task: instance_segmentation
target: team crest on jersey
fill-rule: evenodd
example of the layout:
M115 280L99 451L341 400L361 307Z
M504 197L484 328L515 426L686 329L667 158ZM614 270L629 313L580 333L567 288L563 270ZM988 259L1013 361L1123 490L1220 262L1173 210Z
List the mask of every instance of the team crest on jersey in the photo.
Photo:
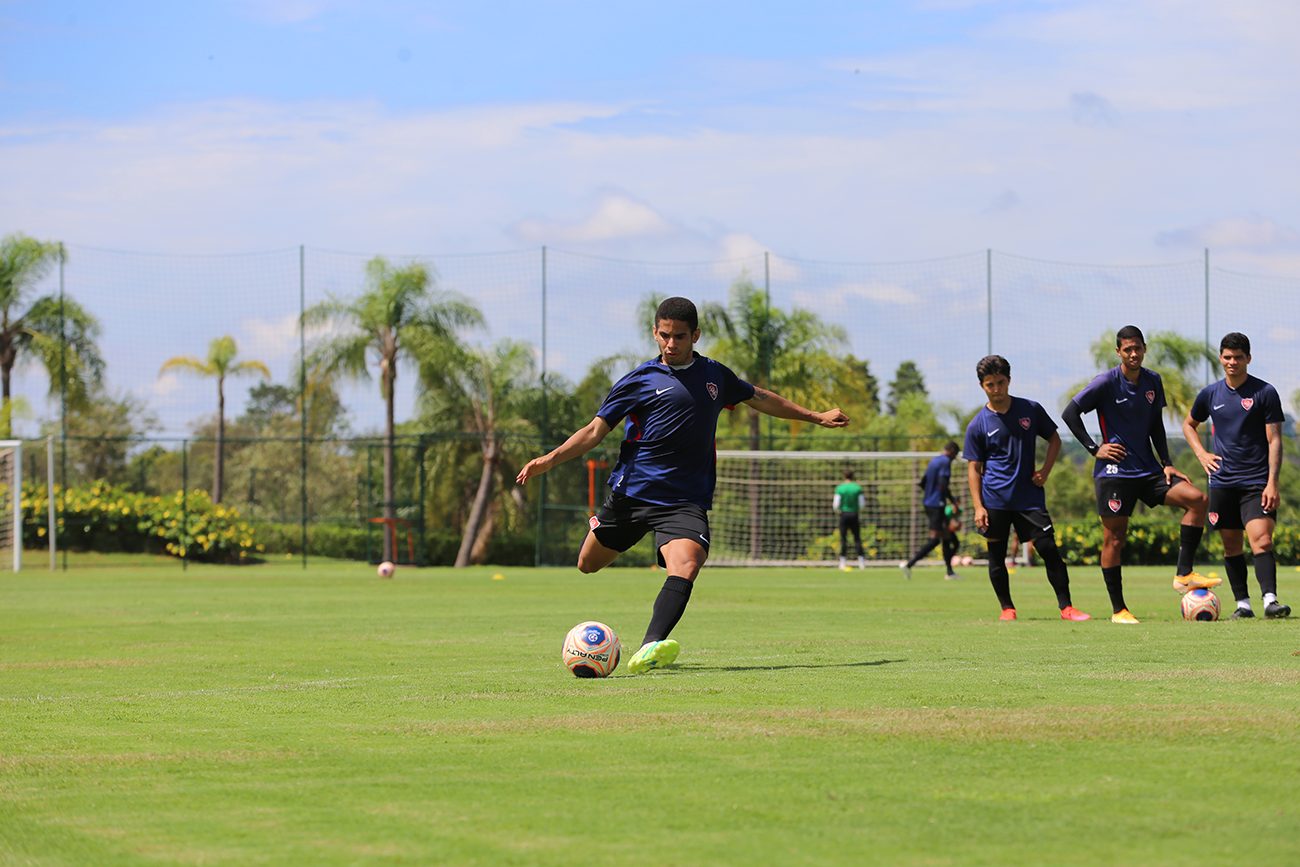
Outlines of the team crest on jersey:
M1145 394L1146 400L1147 398L1149 405L1154 403L1155 394L1154 390L1148 390Z
M1021 427L1026 430L1029 430L1031 425L1031 418L1020 418L1019 421Z
M1118 513L1122 507L1122 501L1119 499L1113 498L1108 501L1109 507L1113 513Z
M1249 411L1253 405L1253 398L1242 398L1241 403L1243 410Z
M1220 515L1216 512L1209 512L1208 517L1211 524L1216 525Z
M589 520L590 529L594 530L600 526L600 522L596 516L592 516Z
M716 400L718 397L719 390L717 385L713 383L707 383L706 388L711 398L712 399Z

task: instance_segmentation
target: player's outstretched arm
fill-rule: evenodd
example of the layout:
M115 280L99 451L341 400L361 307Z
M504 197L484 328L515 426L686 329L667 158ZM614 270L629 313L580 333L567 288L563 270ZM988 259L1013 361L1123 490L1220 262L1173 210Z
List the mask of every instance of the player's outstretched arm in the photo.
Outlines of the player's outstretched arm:
M525 484L529 478L544 473L556 465L588 451L598 445L612 429L603 418L597 416L587 425L575 432L561 445L548 454L529 461L519 472L516 479L517 484Z
M849 422L849 418L838 408L818 413L794 403L768 390L756 387L754 397L743 402L759 412L779 418L813 423L823 427L832 428L845 427Z

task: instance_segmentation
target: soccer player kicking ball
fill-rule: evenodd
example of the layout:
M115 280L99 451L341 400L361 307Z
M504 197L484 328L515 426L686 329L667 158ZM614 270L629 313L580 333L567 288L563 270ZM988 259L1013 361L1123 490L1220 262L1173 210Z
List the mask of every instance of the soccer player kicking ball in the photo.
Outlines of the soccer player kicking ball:
M1224 549L1224 566L1237 603L1232 618L1253 618L1255 614L1250 603L1242 532L1248 535L1254 558L1256 574L1268 619L1287 617L1291 608L1277 601L1277 572L1272 539L1279 502L1279 476L1283 453L1281 430L1284 415L1279 395L1272 385L1248 374L1250 343L1247 336L1233 331L1221 340L1219 358L1226 377L1201 390L1183 424L1183 434L1209 476L1209 526L1220 532ZM1205 451L1196 430L1207 418L1211 419L1214 453Z
M1008 570L1005 562L1009 532L1013 525L1021 541L1034 543L1055 592L1062 620L1083 621L1091 617L1072 606L1067 568L1056 545L1050 516L1046 509L1043 487L1062 446L1055 424L1038 402L1009 396L1010 365L1004 358L991 354L977 363L976 374L989 401L968 425L963 453L968 462L968 475L976 528L987 540L990 580L1003 610L999 620L1016 620L1016 611L1010 595ZM1035 471L1035 443L1039 436L1049 442L1043 467Z
M609 481L612 492L594 518L579 554L578 567L582 573L596 573L653 530L657 557L669 575L654 604L651 619L640 650L628 662L629 671L638 674L671 664L680 652L678 642L667 638L687 607L694 581L707 557L710 536L707 516L716 482L715 434L719 412L742 402L763 414L835 428L847 426L849 419L837 408L819 414L739 379L731 369L694 351L700 335L696 305L683 297L665 299L656 312L653 336L661 352L616 382L594 419L555 450L526 464L516 477L519 484L597 446L619 421L626 419L625 438Z
M1112 623L1133 624L1140 622L1127 609L1122 586L1121 549L1126 539L1129 520L1138 499L1150 506L1163 504L1184 510L1174 586L1182 592L1219 585L1219 578L1207 578L1192 571L1195 553L1202 537L1208 498L1172 466L1162 416L1166 403L1161 375L1142 366L1147 347L1141 330L1131 325L1118 330L1115 350L1122 363L1096 377L1072 400L1063 413L1063 419L1079 443L1095 457L1094 480L1097 508L1103 526L1102 573L1113 608ZM1096 411L1104 442L1098 446L1083 426L1082 414Z

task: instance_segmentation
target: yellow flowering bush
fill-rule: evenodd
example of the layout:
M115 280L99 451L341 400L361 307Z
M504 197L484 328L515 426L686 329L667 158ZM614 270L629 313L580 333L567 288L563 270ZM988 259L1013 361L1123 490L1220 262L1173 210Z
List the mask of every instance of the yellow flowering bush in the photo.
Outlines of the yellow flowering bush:
M86 487L64 490L56 485L55 494L60 543L79 550L165 553L194 560L217 562L237 562L264 550L255 537L253 525L241 520L237 511L223 504L213 504L208 494L200 490L163 496L149 496L99 482ZM46 486L24 483L21 504L24 516L24 543L38 548L46 543L49 501Z

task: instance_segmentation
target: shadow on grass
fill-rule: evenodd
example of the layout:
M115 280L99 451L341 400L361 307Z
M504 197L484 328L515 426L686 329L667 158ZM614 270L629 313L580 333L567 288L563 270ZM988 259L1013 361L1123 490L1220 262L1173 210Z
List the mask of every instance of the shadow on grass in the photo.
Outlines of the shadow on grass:
M674 664L663 670L669 671L698 672L710 671L731 672L756 671L776 671L802 669L816 669L870 667L905 662L906 660L880 659L882 660L845 663L768 665L736 666L714 666L700 663Z

